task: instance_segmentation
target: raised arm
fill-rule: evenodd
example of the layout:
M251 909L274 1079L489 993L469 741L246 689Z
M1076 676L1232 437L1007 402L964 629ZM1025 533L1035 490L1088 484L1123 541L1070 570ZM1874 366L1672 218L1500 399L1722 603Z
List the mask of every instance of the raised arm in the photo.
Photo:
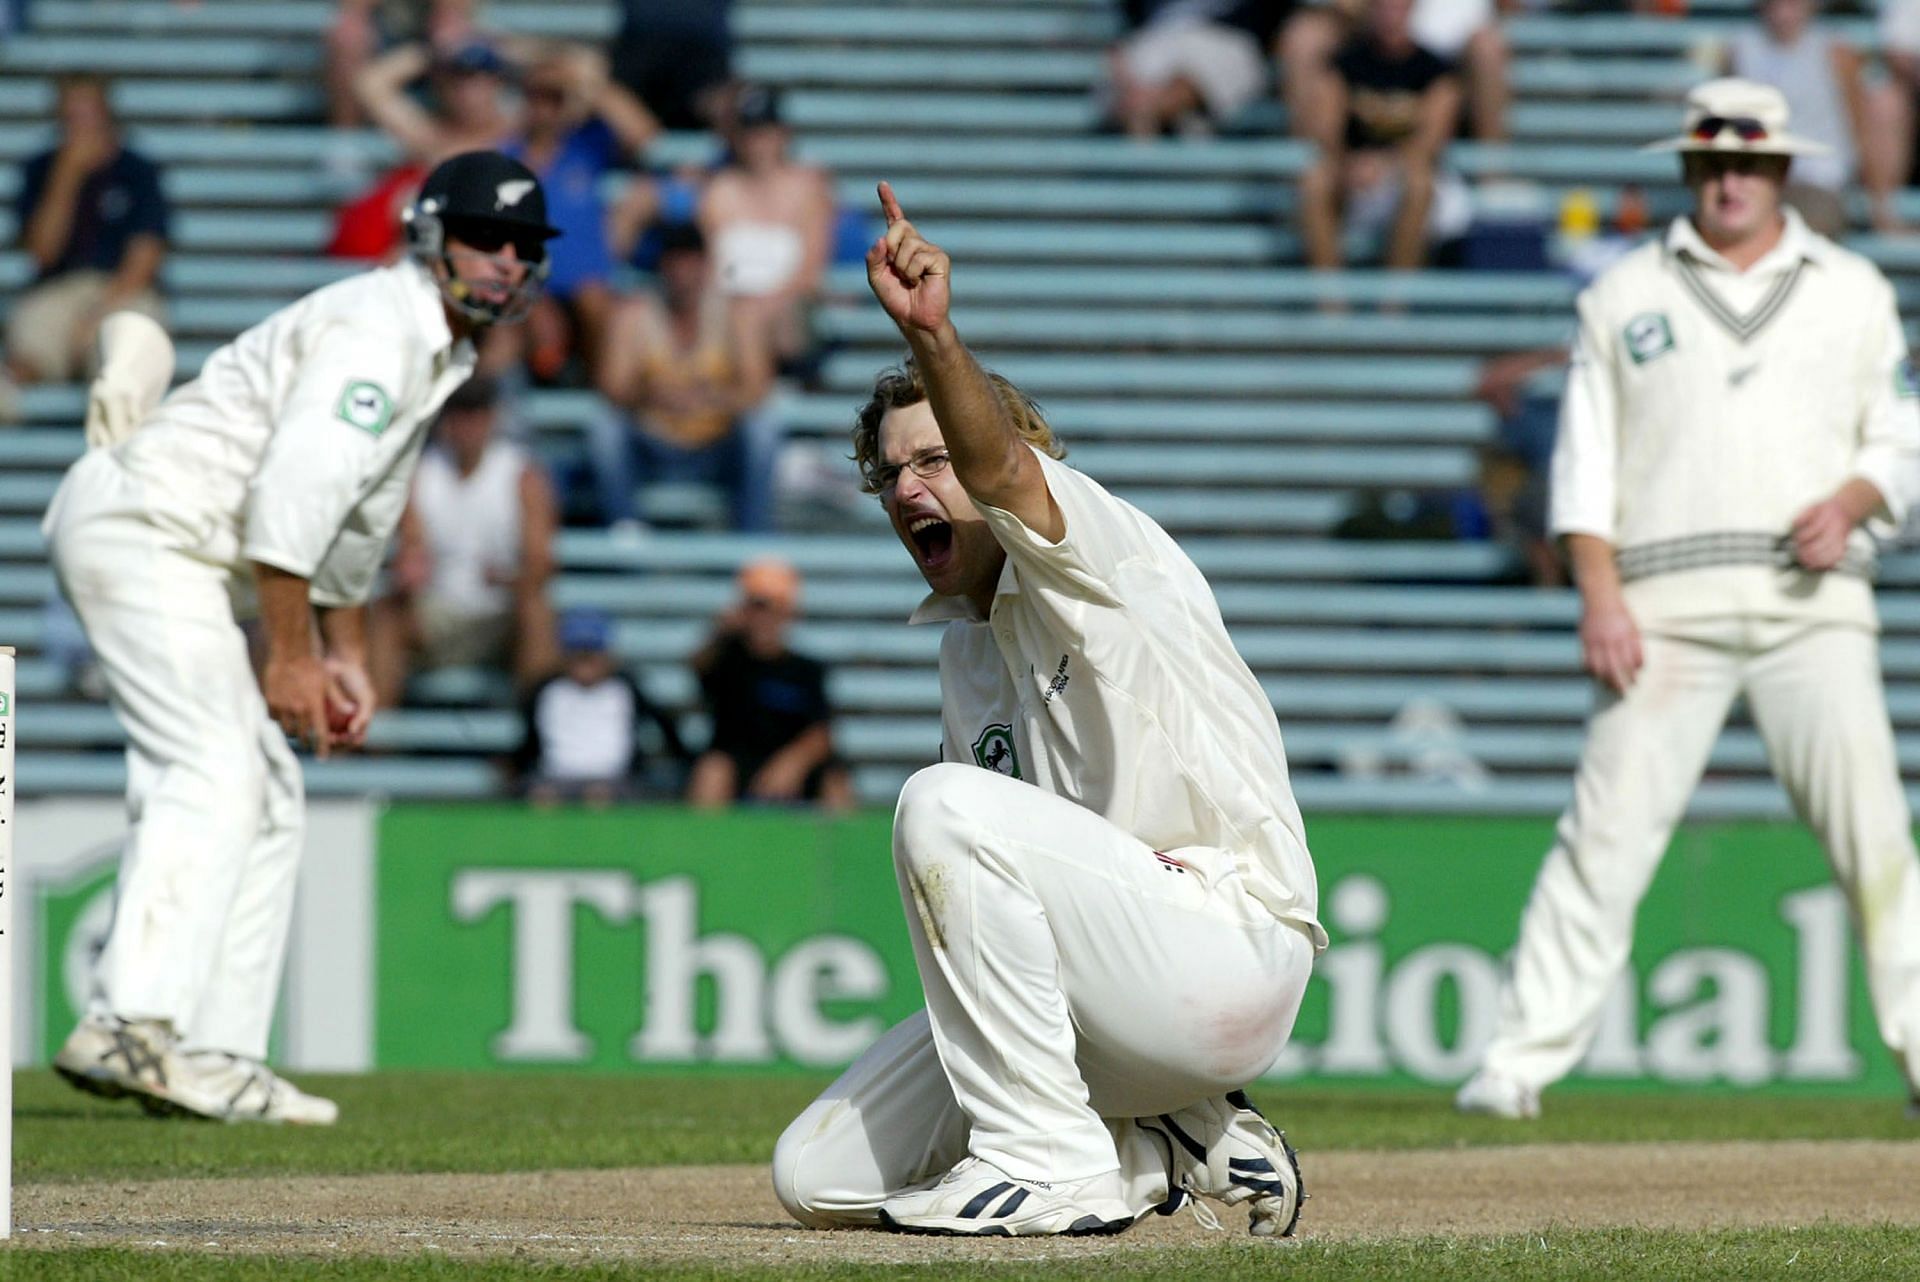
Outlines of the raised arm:
M868 279L873 292L906 339L924 381L957 480L974 500L1010 512L1048 540L1058 542L1065 534L1065 521L1049 490L1039 460L1018 435L1011 414L956 331L949 316L950 256L923 238L905 216L889 184L882 181L877 189L888 229L867 254Z

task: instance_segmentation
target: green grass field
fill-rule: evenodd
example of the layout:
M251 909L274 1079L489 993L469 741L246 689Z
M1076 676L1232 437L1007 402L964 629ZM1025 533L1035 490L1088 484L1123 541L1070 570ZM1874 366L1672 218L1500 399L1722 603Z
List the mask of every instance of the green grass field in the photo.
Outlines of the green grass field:
M16 1181L21 1184L187 1177L426 1172L486 1172L764 1162L782 1126L824 1085L824 1078L391 1074L309 1082L340 1100L344 1121L334 1129L311 1131L150 1121L130 1106L100 1103L73 1093L47 1073L16 1074ZM1205 1276L1212 1282L1287 1274L1324 1282L1352 1278L1608 1278L1610 1282L1650 1279L1920 1277L1920 1229L1818 1227L1776 1231L1646 1232L1606 1231L1370 1243L1309 1241L1285 1248L1244 1241L1058 1264L792 1267L728 1271L647 1267L644 1276L882 1278L915 1276L1072 1279ZM1541 1124L1521 1125L1456 1116L1442 1093L1270 1089L1255 1096L1307 1151L1441 1149L1488 1144L1814 1138L1912 1139L1920 1130L1892 1101L1555 1094ZM426 1256L389 1260L330 1257L279 1258L113 1249L55 1249L36 1241L31 1249L0 1253L0 1278L95 1279L232 1279L613 1278L642 1272L513 1261L460 1262Z

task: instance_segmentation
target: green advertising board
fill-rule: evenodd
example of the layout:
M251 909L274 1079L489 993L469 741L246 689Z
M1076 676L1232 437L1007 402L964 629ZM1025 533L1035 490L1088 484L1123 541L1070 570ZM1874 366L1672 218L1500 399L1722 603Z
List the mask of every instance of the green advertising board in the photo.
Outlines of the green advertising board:
M698 813L675 808L546 812L513 807L401 806L379 816L375 846L375 1066L577 1068L603 1071L704 1065L817 1070L840 1065L921 1002L891 866L887 813L834 818L770 812ZM1795 827L1746 823L1691 826L1677 840L1642 908L1631 968L1610 1001L1600 1038L1577 1076L1625 1087L1751 1088L1898 1093L1901 1083L1876 1034L1842 900L1811 837ZM1317 817L1309 830L1332 947L1319 961L1294 1038L1275 1075L1354 1084L1451 1083L1466 1075L1492 1027L1500 965L1552 830L1540 819Z

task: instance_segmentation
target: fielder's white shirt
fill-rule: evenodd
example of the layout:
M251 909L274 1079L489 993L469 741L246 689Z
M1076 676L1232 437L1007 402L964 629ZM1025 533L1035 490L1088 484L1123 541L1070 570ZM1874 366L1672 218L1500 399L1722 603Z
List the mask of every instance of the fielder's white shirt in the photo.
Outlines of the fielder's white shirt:
M982 505L978 508L1008 555L988 620L980 620L967 599L930 595L913 614L911 622L947 621L941 648L943 758L996 769L1086 807L1159 851L1205 846L1230 852L1252 894L1278 918L1296 924L1323 950L1328 939L1317 918L1317 885L1275 715L1262 689L1230 640L1209 586L1193 562L1155 522L1074 469L1036 452L1067 529L1060 543L1049 543L1009 512Z
M251 584L250 562L263 562L310 580L312 601L327 607L365 602L408 496L409 482L429 425L446 397L471 375L476 354L470 341L454 342L436 285L424 267L409 261L337 281L284 308L211 354L197 378L171 393L136 433L114 450L121 465L143 482L151 518L178 538L185 554L230 568L242 597Z
M1789 535L1794 516L1856 476L1872 482L1886 501L1876 527L1896 528L1914 494L1920 458L1920 408L1892 287L1869 261L1812 232L1791 210L1779 245L1744 273L1707 246L1687 218L1676 219L1663 239L1642 245L1601 276L1578 299L1579 327L1552 465L1551 528L1555 534L1586 533L1614 544L1630 608L1643 623L1731 614L1818 618L1873 627L1872 537L1856 529L1841 570L1813 575L1792 564Z

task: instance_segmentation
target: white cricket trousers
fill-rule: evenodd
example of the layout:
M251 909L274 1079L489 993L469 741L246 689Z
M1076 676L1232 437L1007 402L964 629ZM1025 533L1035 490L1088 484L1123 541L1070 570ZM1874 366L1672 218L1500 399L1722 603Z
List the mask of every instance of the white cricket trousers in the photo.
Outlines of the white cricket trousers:
M1819 837L1850 906L1863 949L1872 1003L1883 1038L1902 1063L1909 1082L1920 1084L1920 871L1881 681L1876 636L1859 627L1786 620L1730 619L1704 622L1681 633L1643 634L1644 666L1626 696L1604 695L1592 716L1573 798L1534 887L1502 992L1499 1020L1484 1061L1489 1070L1536 1089L1560 1079L1580 1060L1596 1034L1606 994L1628 959L1636 909L1684 811L1736 695L1744 691L1769 759L1798 813Z
M1130 1190L1158 1187L1134 1198L1141 1212L1166 1196L1164 1155L1130 1152L1128 1119L1176 1110L1244 1086L1269 1068L1290 1036L1313 961L1311 941L1251 898L1226 852L1199 847L1157 852L1090 810L1017 780L971 765L948 763L919 770L901 792L894 827L894 861L927 1009L886 1033L785 1131L773 1158L775 1190L794 1217L811 1225L872 1224L885 1197L949 1169L970 1152L1021 1178L1067 1182L1119 1169Z
M119 871L112 927L95 969L91 1013L171 1021L186 1047L263 1059L289 935L305 805L299 765L282 732L269 718L228 593L226 569L183 554L181 534L150 516L140 485L107 450L93 450L72 466L49 510L46 526L54 569L100 663L111 703L127 734L129 830Z

